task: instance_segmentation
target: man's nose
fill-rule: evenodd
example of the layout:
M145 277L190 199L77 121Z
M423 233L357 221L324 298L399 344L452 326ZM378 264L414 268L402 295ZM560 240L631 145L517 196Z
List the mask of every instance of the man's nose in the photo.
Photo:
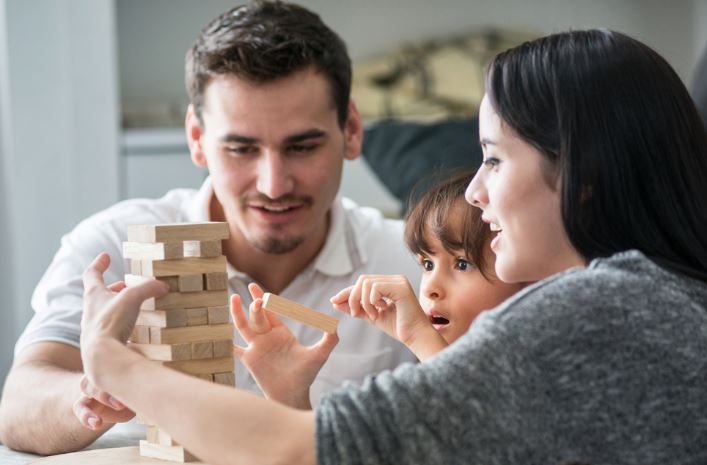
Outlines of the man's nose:
M256 188L261 193L272 199L276 199L293 191L294 185L294 180L291 175L287 162L278 152L266 151L263 155L258 167Z

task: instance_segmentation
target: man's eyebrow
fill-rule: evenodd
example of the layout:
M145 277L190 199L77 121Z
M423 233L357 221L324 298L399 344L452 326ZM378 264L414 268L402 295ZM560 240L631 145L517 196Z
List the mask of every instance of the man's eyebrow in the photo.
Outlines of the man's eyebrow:
M284 143L289 144L300 142L310 139L321 138L327 138L329 134L325 131L320 129L313 128L300 133L289 136L285 138Z
M225 143L230 143L251 144L257 144L259 141L259 139L251 137L235 134L228 134L220 138L220 142Z

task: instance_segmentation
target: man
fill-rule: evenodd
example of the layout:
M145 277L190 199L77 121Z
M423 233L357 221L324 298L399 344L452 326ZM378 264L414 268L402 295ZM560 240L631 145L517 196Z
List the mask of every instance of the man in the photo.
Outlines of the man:
M186 114L186 133L193 163L209 169L210 177L199 191L175 190L158 200L127 200L89 218L63 238L61 247L37 288L32 301L36 314L17 343L15 363L7 380L0 409L0 441L12 448L47 454L82 449L113 424L129 420L134 414L109 407L116 402L108 397L94 407L105 425L98 433L82 428L72 412L72 405L79 396L82 365L78 348L83 287L80 276L98 252L106 251L114 258L105 278L117 282L125 272L126 261L119 259L128 224L210 221L228 221L231 237L222 244L229 263L229 287L249 304L248 283L256 282L269 291L335 315L328 299L363 273L406 273L412 282L419 282L418 267L403 247L401 222L386 220L374 210L357 207L352 202L337 197L344 160L358 157L362 141L362 122L350 97L351 66L344 42L313 13L293 4L260 2L233 9L217 18L204 29L187 55L186 80L191 103ZM340 342L312 386L312 401L315 405L322 393L349 379L354 380L413 359L407 350L368 324L342 317L339 329ZM302 344L314 344L322 333L289 321L288 325ZM240 366L235 370L238 387L256 390L255 384Z

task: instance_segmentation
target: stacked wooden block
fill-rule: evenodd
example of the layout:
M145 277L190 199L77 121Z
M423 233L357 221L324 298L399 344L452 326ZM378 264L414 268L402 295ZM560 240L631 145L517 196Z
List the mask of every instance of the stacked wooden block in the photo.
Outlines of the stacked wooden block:
M169 293L158 299L149 299L143 302L130 342L133 349L166 366L197 377L220 384L235 385L232 345L233 329L228 317L228 286L225 257L222 253L221 240L229 237L228 223L186 223L182 224L138 225L128 226L128 242L123 243L123 255L131 261L131 274L124 276L128 287L150 276L169 284ZM193 456L163 431L150 423L149 419L140 418L147 428L147 439L140 442L140 455L182 462L193 460Z

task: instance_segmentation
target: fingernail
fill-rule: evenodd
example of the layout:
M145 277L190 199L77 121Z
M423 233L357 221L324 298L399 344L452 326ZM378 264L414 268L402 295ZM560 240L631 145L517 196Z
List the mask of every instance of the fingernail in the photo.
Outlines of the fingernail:
M89 416L87 421L90 427L91 426L93 428L97 428L98 424L98 418L94 416Z
M119 401L113 397L111 395L108 400L110 404L113 408L117 410L123 408L123 404Z

